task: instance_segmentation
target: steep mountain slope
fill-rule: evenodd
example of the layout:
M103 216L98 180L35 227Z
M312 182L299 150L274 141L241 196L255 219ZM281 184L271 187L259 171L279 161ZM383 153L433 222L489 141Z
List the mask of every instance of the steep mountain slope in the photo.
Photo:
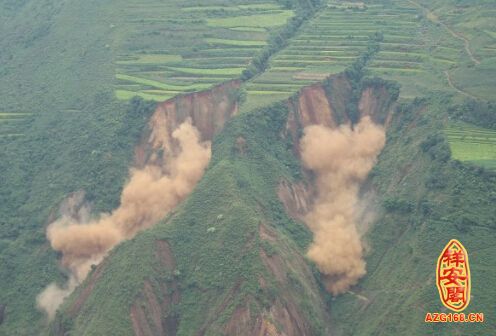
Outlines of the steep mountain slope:
M316 123L333 126L350 119L341 107L350 104L351 86L345 75L328 80L328 85L310 87L292 100L239 116L227 124L214 143L212 161L205 176L189 199L160 225L119 246L104 263L96 268L86 281L64 305L63 314L59 315L51 330L61 335L68 331L80 335L117 333L124 335L159 335L164 333L172 335L265 335L324 335L330 333L329 318L323 294L303 255L309 236L306 227L288 217L278 197L281 183L297 183L302 176L297 159L293 155L303 127ZM359 112L383 123L386 119L393 99L381 84L364 88ZM187 95L165 104L180 106ZM121 288L117 291L108 292L109 288ZM213 100L219 100L219 96L210 95Z

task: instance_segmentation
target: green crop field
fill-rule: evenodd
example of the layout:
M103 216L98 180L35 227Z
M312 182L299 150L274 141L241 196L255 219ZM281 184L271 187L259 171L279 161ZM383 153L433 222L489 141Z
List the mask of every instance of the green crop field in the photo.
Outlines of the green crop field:
M444 130L449 142L453 157L454 158L461 161L473 163L491 169L496 169L496 130L478 127L465 123L457 122L459 123L450 124L448 128Z
M306 24L296 36L290 40L288 47L277 54L272 60L270 69L247 85L248 95L248 109L251 102L257 99L251 95L261 95L264 87L268 90L276 91L277 84L281 86L280 91L284 91L284 84L293 83L288 93L293 92L298 88L294 83L308 84L308 79L315 78L320 80L323 76L341 71L355 60L366 48L371 34L379 33L384 37L380 44L380 50L368 66L370 75L379 75L399 81L405 86L400 95L405 98L413 97L421 93L448 86L443 70L452 67L462 56L458 53L447 53L441 48L451 48L456 51L461 48L457 40L428 20L422 17L422 12L417 6L405 0L386 5L379 3L363 6L359 3L342 3L332 2L312 20ZM272 77L276 77L283 73L288 74L286 82L280 82L270 86ZM436 66L435 75L430 69Z
M253 40L252 41L248 40L238 40L224 39L212 38L209 38L205 39L206 42L211 44L222 45L243 46L263 46L267 44L265 41L261 41Z
M470 56L464 49L464 42L453 35L449 28L442 25L420 4L405 0L400 0L386 5L381 3L369 4L332 2L312 20L305 25L284 50L277 54L272 60L270 69L247 86L249 94L260 94L261 90L257 89L257 85L270 83L270 78L282 72L291 74L289 81L294 82L301 78L319 78L323 75L338 72L353 62L366 47L370 34L379 33L383 35L383 40L380 44L380 50L368 66L370 76L376 75L399 81L402 86L401 97L410 98L437 90L447 89L455 92L466 89L468 95L486 97L490 95L495 84L490 82L496 75L486 77L485 81L479 85L475 79L481 71L494 72L492 64L483 63L474 69L464 70L471 61ZM451 75L448 81L447 72Z
M272 13L260 15L238 16L227 18L223 18L207 19L208 26L217 27L231 28L243 26L248 27L262 27L262 28L279 26L284 25L289 18L293 16L293 12L289 10L282 10L280 11L276 11Z

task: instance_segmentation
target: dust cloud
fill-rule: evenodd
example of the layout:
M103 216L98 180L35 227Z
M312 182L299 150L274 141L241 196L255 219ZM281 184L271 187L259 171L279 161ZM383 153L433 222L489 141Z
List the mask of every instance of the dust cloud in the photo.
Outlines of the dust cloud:
M49 225L47 231L47 237L53 249L62 253L62 265L71 272L71 277L64 288L60 288L55 284L50 284L37 298L37 306L45 311L49 319L53 317L58 306L62 303L63 299L73 291L77 284L81 283L90 271L92 265L98 264L112 248L124 240L132 238L136 233L153 225L161 219L192 191L194 187L203 175L211 156L210 142L200 142L200 134L188 119L178 127L172 134L172 138L177 144L177 153L170 153L165 165L150 164L140 169L131 169L130 178L121 195L120 206L109 214L101 214L96 220L81 222L65 216Z
M72 275L66 285L62 288L57 285L58 284L53 283L46 287L44 291L39 294L36 299L38 309L43 310L46 314L49 320L51 320L55 317L57 309L62 303L64 299L70 295L77 285L76 279Z
M385 145L385 133L384 128L373 123L369 117L363 117L359 123L352 128L348 125L343 125L338 128L334 129L319 125L314 125L306 127L300 144L303 162L306 168L314 172L316 176L317 196L313 207L305 217L305 222L314 234L313 242L309 248L307 255L317 266L324 275L326 287L334 296L345 292L361 278L366 272L363 256L363 247L356 225L358 217L362 216L360 212L358 192L360 185L366 178L376 161L377 156Z

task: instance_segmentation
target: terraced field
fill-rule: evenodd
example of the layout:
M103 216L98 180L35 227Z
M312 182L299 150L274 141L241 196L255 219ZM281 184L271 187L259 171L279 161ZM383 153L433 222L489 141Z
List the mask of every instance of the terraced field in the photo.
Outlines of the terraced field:
M451 149L453 158L454 158L463 162L468 162L491 169L496 170L496 132L495 130L478 127L465 123L458 122L452 124L444 131L448 139Z
M247 104L249 108L287 96L302 86L320 80L329 74L341 71L354 61L367 47L367 42L372 34L379 33L383 36L380 51L368 66L369 74L399 81L402 86L401 97L410 98L439 89L449 89L449 84L444 71L457 67L460 63L469 61L468 55L464 51L462 42L450 34L447 30L431 21L418 5L406 0L398 0L386 6L377 3L339 2L332 1L292 39L287 47L272 59L270 69L247 85L248 97Z
M402 86L401 98L411 98L437 90L450 90L475 96L476 87L463 87L465 73L474 74L464 67L472 62L464 47L464 41L442 24L422 3L406 0L399 0L387 5L373 2L344 2L332 0L311 20L303 25L295 37L288 41L287 46L271 59L269 69L246 84L247 100L242 109L249 109L287 97L301 87L323 79L330 74L342 71L364 51L372 34L379 33L383 36L380 51L368 65L369 74L399 81ZM160 101L184 92L200 90L229 79L239 77L250 61L267 43L268 32L284 24L294 13L273 0L263 0L256 2L245 0L232 1L227 4L220 0L203 3L197 0L188 0L175 5L164 6L157 0L135 0L133 4L122 9L128 12L125 32L120 32L123 41L116 47L116 96L124 100L136 95ZM490 44L479 50L490 48ZM487 92L477 96L487 96Z
M461 0L453 7L454 0L448 0L431 1L427 0L414 0L430 11L432 17L442 24L449 28L461 40L466 42L466 46L470 51L476 61L475 63L481 62L485 59L496 57L494 46L496 42L496 28L494 25L494 18L496 15L496 2L489 0L481 0L473 1Z
M209 1L207 5L200 1L190 1L174 2L167 6L156 0L138 0L122 9L127 12L127 21L123 23L127 30L118 33L122 35L122 43L116 47L116 96L121 99L128 99L135 95L154 100L161 101L181 93L200 90L229 79L239 77L254 55L267 44L268 33L271 29L285 24L288 18L294 15L292 10L285 9L274 0L254 1L242 0L232 1L227 4L222 1Z

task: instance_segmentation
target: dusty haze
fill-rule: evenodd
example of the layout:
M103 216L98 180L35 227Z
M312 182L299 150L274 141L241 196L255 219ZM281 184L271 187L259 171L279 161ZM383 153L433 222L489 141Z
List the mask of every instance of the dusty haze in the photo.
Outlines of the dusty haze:
M358 193L360 185L365 179L376 161L377 156L385 144L385 132L382 127L374 124L369 117L364 117L353 129L348 125L343 125L338 128L334 129L319 125L306 126L300 145L304 166L316 174L317 197L311 211L305 216L305 221L314 234L314 238L307 255L318 267L325 276L326 287L334 296L346 291L353 285L366 273L364 261L362 257L363 249L356 223L358 215Z
M72 274L68 284L63 288L59 288L56 284L51 284L37 297L37 306L47 312L48 318L53 318L56 310L63 300L87 275L93 264L99 264L108 251L123 240L132 238L137 232L153 225L161 219L182 200L189 194L202 176L211 156L210 142L200 142L200 134L188 119L172 133L172 138L178 143L178 152L171 155L164 166L148 165L141 169L131 169L130 178L121 195L120 206L109 214L102 214L95 220L83 223L66 216L50 224L47 229L47 236L53 249L62 253L62 265L70 270Z

